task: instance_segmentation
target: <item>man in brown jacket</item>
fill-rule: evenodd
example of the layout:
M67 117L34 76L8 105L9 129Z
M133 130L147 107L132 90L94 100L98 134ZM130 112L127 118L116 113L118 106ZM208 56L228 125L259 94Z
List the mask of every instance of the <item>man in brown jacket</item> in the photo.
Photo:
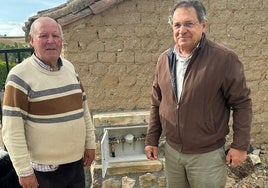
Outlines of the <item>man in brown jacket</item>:
M158 147L159 139L162 134L166 139L165 149L166 171L168 187L172 188L176 187L183 188L224 188L226 180L226 164L234 168L241 164L247 157L246 151L249 147L250 141L250 131L252 115L252 107L251 100L249 96L250 92L247 86L242 64L234 52L218 44L207 39L205 33L207 25L206 11L201 2L188 0L177 3L171 12L170 19L170 23L172 26L175 45L171 48L161 54L157 63L155 77L153 84L150 117L146 141L145 152L148 159L156 160L158 156ZM229 120L231 110L233 113L233 127L234 135L230 150L226 157L224 148L226 135L229 133Z

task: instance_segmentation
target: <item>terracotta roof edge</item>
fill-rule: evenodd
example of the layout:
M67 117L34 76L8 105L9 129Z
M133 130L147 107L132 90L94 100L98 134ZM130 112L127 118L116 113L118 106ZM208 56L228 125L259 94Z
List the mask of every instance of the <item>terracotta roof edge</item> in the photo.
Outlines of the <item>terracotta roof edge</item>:
M114 5L120 3L124 1L125 0L100 0L102 1L98 1L89 6L93 13L94 14L98 14L104 11Z
M42 16L47 16L52 18L58 21L62 26L67 25L73 22L92 14L98 14L119 3L123 2L125 0L69 0L68 2L61 5L57 7L37 12L37 14L33 16L28 18L29 19L25 22L25 26L21 29L23 29L25 33L25 40L28 41L28 36L30 28L31 25L34 20Z

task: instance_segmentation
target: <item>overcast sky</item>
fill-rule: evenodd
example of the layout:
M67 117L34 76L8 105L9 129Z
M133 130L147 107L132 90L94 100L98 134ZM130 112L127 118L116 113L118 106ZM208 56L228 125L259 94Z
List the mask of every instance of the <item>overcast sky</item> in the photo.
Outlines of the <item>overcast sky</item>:
M23 33L22 27L24 26L24 22L28 20L28 18L34 15L38 12L44 10L56 7L67 2L67 0L5 0L7 1L1 0L1 4L0 25L0 35L13 36L24 36L24 31Z

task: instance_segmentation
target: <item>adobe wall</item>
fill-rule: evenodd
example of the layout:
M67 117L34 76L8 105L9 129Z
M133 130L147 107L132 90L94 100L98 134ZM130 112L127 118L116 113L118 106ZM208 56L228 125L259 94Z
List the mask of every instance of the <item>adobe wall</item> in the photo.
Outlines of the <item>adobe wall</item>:
M118 5L107 10L101 14L87 17L63 28L65 38L64 51L65 57L74 63L87 93L90 108L94 115L93 120L102 112L148 110L150 106L150 94L156 62L160 53L170 47L173 43L172 32L167 22L168 13L175 0L125 0ZM240 0L203 0L204 4L207 8L209 23L207 35L210 39L217 41L234 50L243 62L247 79L252 92L254 114L252 132L252 143L256 145L267 144L268 136L268 71L267 67L268 55L268 13L268 5L267 0L250 1ZM108 187L112 184L116 187L121 187L126 181L139 187L153 187L165 187L164 162L161 160L156 164L130 163L110 166L106 179L101 178L102 167L99 142L102 136L103 127L95 124L98 143L95 164L92 168L93 187ZM146 172L149 164L151 174ZM123 173L127 171L136 173Z
M65 57L73 62L80 76L88 96L90 109L93 113L111 111L149 109L150 103L150 94L156 62L159 54L173 44L172 32L167 22L168 12L174 1L170 0L126 0L118 5L107 10L101 14L87 17L63 28L65 38L64 51ZM247 79L252 92L254 117L253 116L252 143L267 143L268 123L268 70L267 66L268 56L268 13L268 5L267 0L250 1L238 0L203 0L204 4L207 8L209 23L207 34L209 38L221 43L228 47L232 48L238 55L243 63Z

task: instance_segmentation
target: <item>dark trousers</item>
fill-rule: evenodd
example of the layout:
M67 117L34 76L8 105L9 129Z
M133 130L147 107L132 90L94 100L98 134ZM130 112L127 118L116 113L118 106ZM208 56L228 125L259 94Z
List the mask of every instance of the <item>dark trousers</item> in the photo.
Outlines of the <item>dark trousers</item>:
M22 188L19 184L18 177L13 167L12 163L8 154L5 154L4 156L0 158L0 188ZM2 153L1 153L2 155L4 154Z
M56 171L50 172L43 172L35 171L35 174L37 178L39 184L39 188L85 188L85 177L84 170L83 161L81 158L81 160L71 163L60 165L58 169Z

